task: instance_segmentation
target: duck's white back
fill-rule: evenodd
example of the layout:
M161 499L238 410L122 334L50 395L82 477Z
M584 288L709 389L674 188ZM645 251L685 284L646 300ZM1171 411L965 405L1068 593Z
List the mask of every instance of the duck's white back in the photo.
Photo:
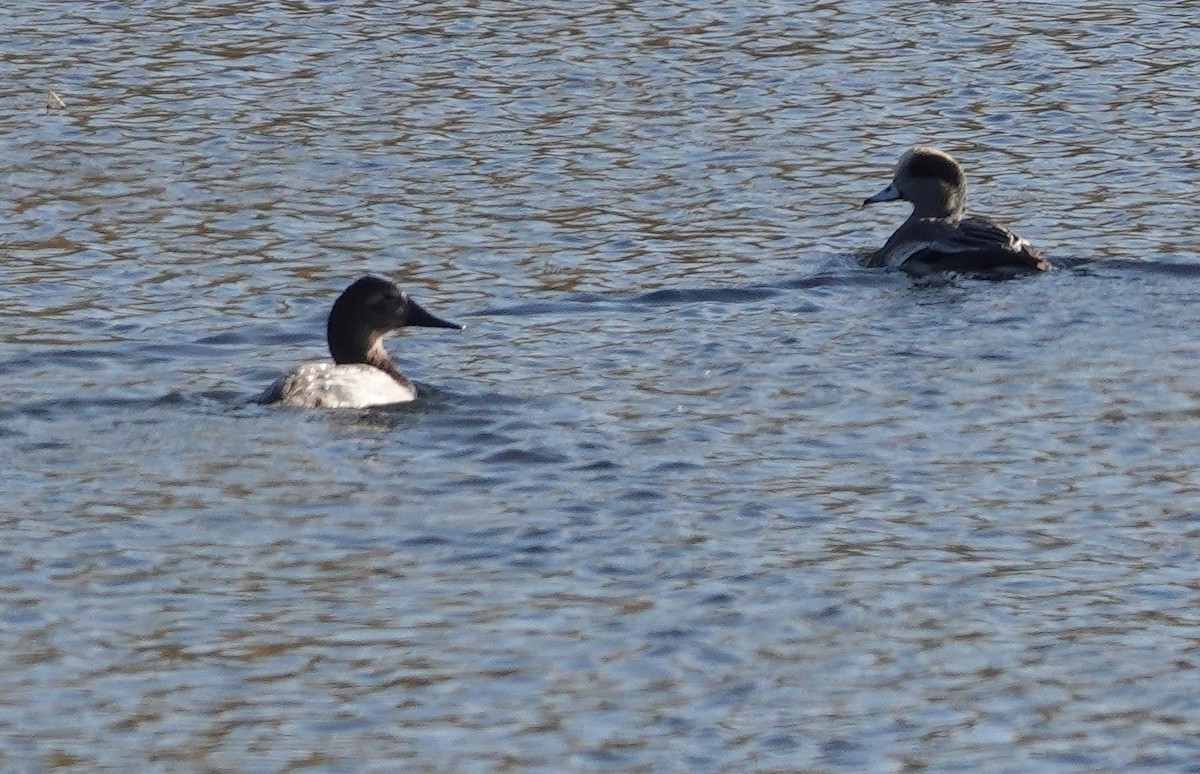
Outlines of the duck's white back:
M355 408L409 402L416 398L416 390L411 384L398 381L390 374L367 364L338 364L322 362L304 364L281 376L260 397L259 402L287 406L313 408Z

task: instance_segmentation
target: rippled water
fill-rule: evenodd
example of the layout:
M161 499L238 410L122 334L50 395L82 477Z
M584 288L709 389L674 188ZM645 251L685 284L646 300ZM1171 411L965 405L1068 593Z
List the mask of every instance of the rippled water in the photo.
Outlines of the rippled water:
M23 3L0 18L2 280L0 479L0 767L7 771L865 771L1194 770L1200 755L1197 542L1200 538L1200 344L1197 33L1188 4L916 2L527 4L201 3ZM898 153L919 140L946 147L967 165L973 209L997 214L1070 269L1030 280L923 285L856 263L906 216L903 206L856 207L887 181ZM336 292L367 270L393 277L430 310L468 325L464 333L415 330L390 344L425 393L417 405L372 411L267 410L251 400L284 367L324 356L323 319Z

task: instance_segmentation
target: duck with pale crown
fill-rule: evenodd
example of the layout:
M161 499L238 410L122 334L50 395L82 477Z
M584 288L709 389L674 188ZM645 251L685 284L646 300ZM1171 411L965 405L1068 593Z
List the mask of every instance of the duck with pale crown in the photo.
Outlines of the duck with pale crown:
M864 201L863 205L901 199L913 204L913 212L881 249L868 256L867 265L897 268L919 275L941 272L961 273L990 278L1003 278L1031 272L1049 271L1053 266L1024 239L990 218L979 216L964 216L966 201L966 181L962 168L950 154L928 146L917 146L906 152L899 161L892 181L886 188Z
M259 398L260 403L312 408L357 408L411 402L417 397L416 388L399 370L382 344L384 333L407 326L462 329L461 325L444 320L427 312L389 280L367 275L352 283L336 300L327 321L327 340L334 362L303 363L277 379Z

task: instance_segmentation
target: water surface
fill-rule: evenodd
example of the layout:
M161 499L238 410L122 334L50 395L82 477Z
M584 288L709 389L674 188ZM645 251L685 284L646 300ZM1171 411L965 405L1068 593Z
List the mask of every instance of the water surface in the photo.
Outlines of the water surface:
M223 3L19 5L0 20L2 280L0 478L0 768L16 771L869 771L1188 770L1199 757L1196 546L1200 533L1197 207L1197 35L1190 10L1161 4L927 2L540 4ZM919 140L951 150L967 165L972 210L997 214L1070 270L1016 282L924 284L857 265L905 217L904 206L856 207L886 183L898 154ZM323 319L337 291L368 270L394 278L432 311L468 325L464 333L412 330L390 345L424 394L414 406L334 413L266 409L252 399L284 367L324 356ZM67 107L44 108L51 89Z

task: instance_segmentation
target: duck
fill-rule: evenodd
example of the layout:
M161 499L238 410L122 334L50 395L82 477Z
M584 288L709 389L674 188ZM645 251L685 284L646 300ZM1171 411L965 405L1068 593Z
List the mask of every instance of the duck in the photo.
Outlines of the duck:
M368 275L358 279L343 291L334 303L327 322L327 342L334 362L314 362L301 364L276 379L259 397L259 403L304 408L359 408L412 402L418 397L416 387L399 370L382 343L385 333L409 326L463 330L463 326L440 318L426 311L390 280Z
M863 205L899 200L911 203L913 212L879 250L867 255L867 265L897 268L916 275L948 272L992 278L1002 278L1052 270L1052 264L1026 240L987 216L966 216L966 179L962 167L950 154L930 146L918 145L905 152L899 160L891 183L876 194L864 200Z

